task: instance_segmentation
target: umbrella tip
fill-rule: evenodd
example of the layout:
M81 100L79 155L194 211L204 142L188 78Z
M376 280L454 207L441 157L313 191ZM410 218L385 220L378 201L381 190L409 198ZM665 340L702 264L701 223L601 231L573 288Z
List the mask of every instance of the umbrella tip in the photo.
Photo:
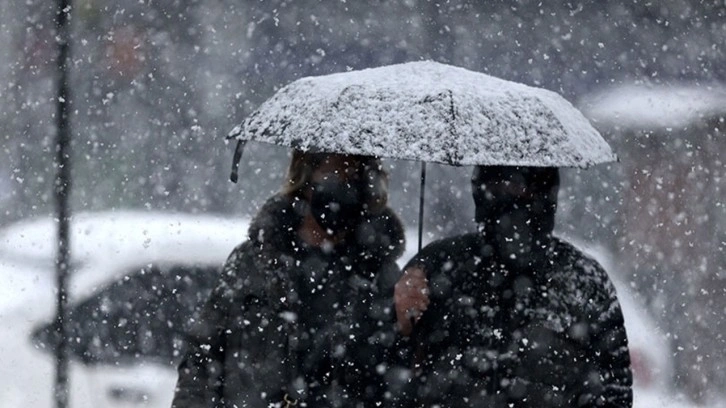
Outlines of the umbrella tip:
M233 139L240 135L242 132L242 127L241 125L237 125L227 134L226 139L229 140Z
M232 168L230 176L230 181L237 184L238 179L238 175L239 165L244 149L246 142L240 139L237 143L233 157Z

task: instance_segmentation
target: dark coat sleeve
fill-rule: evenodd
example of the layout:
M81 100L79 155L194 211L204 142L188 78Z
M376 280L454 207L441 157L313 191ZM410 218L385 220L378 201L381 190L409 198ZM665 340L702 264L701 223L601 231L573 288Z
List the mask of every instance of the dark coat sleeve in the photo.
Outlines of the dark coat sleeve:
M615 291L610 284L608 288L611 295L597 322L593 324L593 332L592 343L594 353L593 357L598 363L602 387L595 397L594 405L598 406L615 408L624 407L632 407L632 375L627 336L624 325L624 321L620 305L615 296Z
M226 262L218 283L206 303L192 328L187 335L187 350L183 359L178 368L178 379L172 404L172 408L213 407L224 407L223 391L226 339L226 329L235 294L234 290L238 276L240 262L246 247L250 244L243 244L234 249Z
M602 267L595 263L598 278L597 293L592 295L588 314L587 318L589 322L589 351L587 359L595 363L597 370L590 374L592 378L588 378L588 389L580 398L579 405L615 408L632 407L632 376L627 336L622 311L616 295L615 289Z

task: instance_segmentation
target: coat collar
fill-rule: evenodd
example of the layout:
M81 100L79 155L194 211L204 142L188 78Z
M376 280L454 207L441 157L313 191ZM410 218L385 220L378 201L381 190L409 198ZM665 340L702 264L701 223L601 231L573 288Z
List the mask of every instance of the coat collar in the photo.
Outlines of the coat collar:
M262 207L251 223L248 233L249 240L261 251L261 255L269 261L278 258L275 262L298 259L309 249L298 237L297 231L307 210L307 203L303 200L278 194L270 198ZM378 262L393 261L402 255L405 248L405 236L402 223L390 208L386 207L381 213L366 217L353 233L352 237L347 240L348 244L338 249L356 259L364 261L373 260Z

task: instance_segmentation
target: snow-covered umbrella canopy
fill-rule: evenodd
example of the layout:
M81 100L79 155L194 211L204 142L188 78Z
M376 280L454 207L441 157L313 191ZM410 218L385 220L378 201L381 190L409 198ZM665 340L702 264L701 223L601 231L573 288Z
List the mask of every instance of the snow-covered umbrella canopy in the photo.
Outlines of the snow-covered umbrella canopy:
M229 138L264 142L308 151L355 154L458 165L507 165L561 167L587 167L591 165L615 160L615 156L607 143L580 112L561 96L545 89L532 87L457 67L429 61L422 61L299 79L282 88L229 133Z
M423 204L426 161L454 165L492 165L585 168L593 164L614 161L616 157L607 143L580 111L558 94L541 88L532 87L457 67L430 61L422 61L299 79L282 88L228 134L228 138L238 140L233 160L231 180L236 183L238 164L246 141L264 142L306 151L347 154L422 161L419 221L419 250L422 242Z

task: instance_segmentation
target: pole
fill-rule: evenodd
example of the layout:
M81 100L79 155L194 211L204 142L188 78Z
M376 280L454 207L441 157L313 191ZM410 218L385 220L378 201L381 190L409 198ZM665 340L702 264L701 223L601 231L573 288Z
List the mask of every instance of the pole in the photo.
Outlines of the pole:
M57 314L58 346L56 350L56 367L54 392L56 408L67 408L69 399L68 384L68 339L66 334L67 310L67 281L69 269L70 253L69 226L69 197L71 184L70 163L71 148L70 107L69 75L70 47L70 31L69 24L71 9L71 0L58 0L56 14L56 24L58 49L57 64L57 91L55 120L56 124L55 162L56 166L56 175L54 185L54 193L58 225L58 243L55 263L56 271L57 296L56 300Z

